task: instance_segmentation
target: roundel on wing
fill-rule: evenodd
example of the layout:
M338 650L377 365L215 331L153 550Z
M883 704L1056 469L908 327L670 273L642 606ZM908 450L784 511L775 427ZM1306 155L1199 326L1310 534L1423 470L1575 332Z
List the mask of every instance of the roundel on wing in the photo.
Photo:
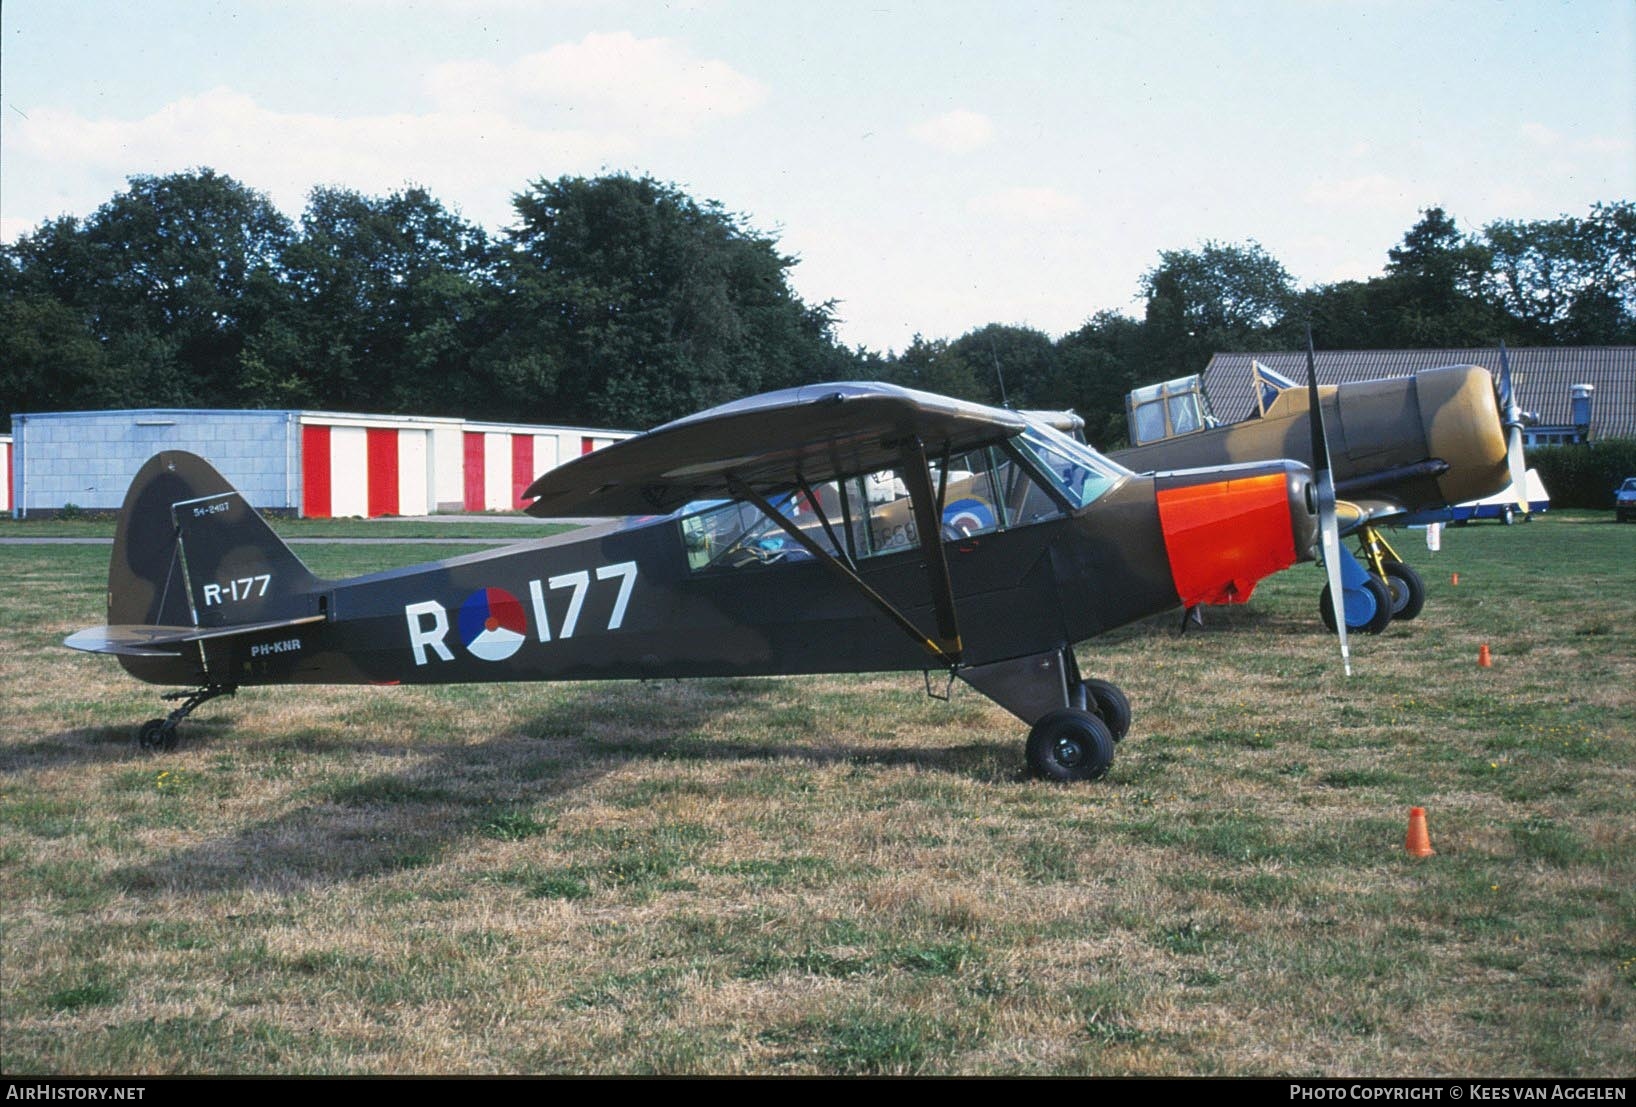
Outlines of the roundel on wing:
M527 629L523 607L514 595L502 589L484 588L472 593L461 605L458 618L459 638L471 654L486 661L501 661L513 655L524 641Z
M979 498L964 498L948 505L945 509L943 516L944 525L966 536L995 528L995 515L989 504Z

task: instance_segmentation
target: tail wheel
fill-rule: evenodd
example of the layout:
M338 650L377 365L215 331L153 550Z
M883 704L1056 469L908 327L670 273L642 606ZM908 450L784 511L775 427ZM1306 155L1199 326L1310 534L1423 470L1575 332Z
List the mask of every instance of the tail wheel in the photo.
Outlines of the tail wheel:
M1107 680L1087 679L1082 682L1086 692L1087 703L1104 722L1116 743L1122 740L1128 732L1132 721L1132 712L1128 699L1120 688Z
M1109 727L1096 715L1074 708L1062 708L1048 713L1034 725L1027 742L1027 757L1030 768L1035 775L1047 779L1065 782L1089 781L1098 779L1105 775L1114 757L1115 743Z
M1404 563L1393 560L1386 560L1381 563L1392 607L1392 620L1412 620L1421 612L1425 599L1425 587L1422 579L1417 572Z
M1366 594L1357 598L1348 609L1347 628L1374 634L1380 634L1392 620L1392 602L1385 586L1373 576L1367 578L1359 588L1349 591ZM1320 595L1319 610L1326 627L1333 633L1336 627L1330 588L1326 585Z

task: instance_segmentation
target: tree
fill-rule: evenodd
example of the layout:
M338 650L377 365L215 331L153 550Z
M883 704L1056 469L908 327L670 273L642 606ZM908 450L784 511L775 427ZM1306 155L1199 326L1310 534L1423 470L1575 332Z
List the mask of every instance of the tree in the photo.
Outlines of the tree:
M1113 311L1098 312L1079 329L1058 340L1057 350L1066 389L1052 406L1072 407L1086 422L1086 439L1101 448L1112 449L1128 441L1125 413L1125 397L1132 388L1152 382L1153 378L1144 375L1145 323Z
M1596 204L1586 220L1570 216L1530 222L1498 221L1484 228L1484 238L1493 262L1484 287L1493 301L1516 321L1527 340L1546 343L1603 344L1627 342L1636 336L1636 203L1624 202L1608 205Z
M755 232L715 202L698 203L679 190L647 178L620 176L539 180L513 199L518 216L501 280L505 332L496 336L497 349L519 350L529 345L555 353L556 404L549 416L606 425L647 426L759 390L824 377L849 359L832 342L830 305L809 308L790 290L785 273L795 260L779 253L773 239Z
M51 296L37 291L7 292L0 300L0 395L6 398L0 414L8 428L13 413L97 408L119 400L102 346L91 336L78 314Z
M887 381L901 386L983 403L991 402L990 392L983 382L989 374L978 377L969 359L951 355L949 342L945 339L928 340L917 333L904 351L888 360L884 376Z
M975 382L987 402L999 403L1003 401L1017 408L1061 407L1066 405L1069 388L1062 375L1062 369L1055 345L1047 334L1028 327L990 324L969 332L950 345L948 355L966 364L965 372Z
M1484 298L1483 287L1493 259L1488 247L1461 232L1453 219L1439 207L1425 208L1419 221L1406 232L1400 244L1390 249L1384 277L1371 288L1376 345L1416 347L1467 346L1508 336L1510 329L1504 316Z
M0 396L6 397L0 416L8 427L12 413L98 406L111 393L112 383L103 349L88 326L84 311L71 306L87 266L82 232L77 220L66 217L46 223L9 246L0 246Z
M130 402L190 406L234 405L245 401L238 360L261 295L278 295L276 272L293 228L264 196L208 168L160 177L131 177L128 189L99 208L83 225L83 264L64 298L68 306L84 312L90 329L129 381Z
M269 316L246 352L246 366L266 402L402 412L440 413L451 409L450 399L470 394L472 351L481 344L480 327L491 293L493 252L484 230L450 212L422 188L413 188L374 198L346 189L316 188L310 195L298 238L284 252L284 277L290 293L282 308Z
M1252 349L1266 343L1275 326L1287 316L1295 301L1294 280L1281 264L1255 241L1239 245L1207 242L1197 251L1161 251L1159 264L1142 277L1141 287L1148 300L1145 316L1145 355L1155 378L1201 371L1212 352Z

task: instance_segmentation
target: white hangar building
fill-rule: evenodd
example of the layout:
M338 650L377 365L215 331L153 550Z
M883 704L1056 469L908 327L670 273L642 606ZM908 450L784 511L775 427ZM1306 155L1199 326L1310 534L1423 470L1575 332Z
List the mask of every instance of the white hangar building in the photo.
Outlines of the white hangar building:
M540 474L579 455L632 436L630 431L480 422L449 418L372 415L296 410L145 409L13 415L3 474L7 509L19 517L57 514L66 509L117 511L136 472L149 457L164 449L181 449L207 458L259 511L314 518L519 509L522 491Z
M13 506L11 474L12 449L13 441L11 435L0 435L0 511L10 513Z

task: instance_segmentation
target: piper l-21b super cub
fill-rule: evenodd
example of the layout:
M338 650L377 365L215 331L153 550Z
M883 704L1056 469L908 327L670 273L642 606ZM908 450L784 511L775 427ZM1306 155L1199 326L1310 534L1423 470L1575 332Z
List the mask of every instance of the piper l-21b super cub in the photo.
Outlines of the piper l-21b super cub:
M110 569L108 625L71 635L68 646L117 656L127 672L150 683L187 686L170 716L145 723L137 736L143 748L171 748L179 722L202 702L249 685L320 683L432 683L939 670L965 681L1031 725L1026 756L1035 773L1064 781L1101 777L1131 721L1128 701L1114 684L1080 678L1073 643L1180 605L1244 601L1261 578L1311 556L1316 528L1312 471L1287 460L1138 476L1030 416L882 384L813 385L750 398L682 419L547 472L526 491L536 517L624 517L599 526L428 564L337 581L315 579L234 488L204 460L181 451L155 455L135 477L120 518Z

